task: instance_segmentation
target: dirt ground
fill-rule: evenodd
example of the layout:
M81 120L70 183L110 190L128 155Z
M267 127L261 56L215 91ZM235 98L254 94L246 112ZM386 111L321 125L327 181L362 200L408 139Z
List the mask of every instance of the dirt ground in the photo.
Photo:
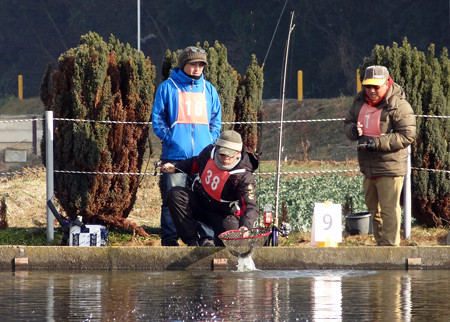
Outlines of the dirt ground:
M9 227L46 227L46 211L45 207L46 195L45 172L43 168L31 168L24 170L36 173L10 177L4 176L0 177L0 200L4 198L7 208L7 214L6 219ZM159 227L160 207L161 200L157 180L153 177L143 180L137 196L137 200L134 208L128 219L145 228L151 238L134 238L130 241L124 242L119 245L160 245L160 238L155 228ZM401 240L401 246L429 246L446 245L448 230L443 228L425 228L413 225L410 240ZM279 246L311 247L311 233L293 233L286 237L280 237ZM343 242L338 246L372 246L376 245L372 235L358 235L350 236L344 231ZM54 226L57 227L57 221Z

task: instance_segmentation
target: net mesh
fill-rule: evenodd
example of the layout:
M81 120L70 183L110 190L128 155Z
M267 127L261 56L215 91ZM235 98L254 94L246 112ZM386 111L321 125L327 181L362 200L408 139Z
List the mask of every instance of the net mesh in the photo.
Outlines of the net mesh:
M230 230L222 233L218 236L223 242L226 247L234 256L241 257L246 257L250 255L255 248L263 246L271 232L269 228L253 228L253 229L241 231L242 230Z

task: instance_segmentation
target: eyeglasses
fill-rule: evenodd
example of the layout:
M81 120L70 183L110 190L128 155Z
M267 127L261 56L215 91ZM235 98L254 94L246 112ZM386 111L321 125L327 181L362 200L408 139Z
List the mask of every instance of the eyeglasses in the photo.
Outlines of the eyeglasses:
M190 52L191 51L195 53L198 52L203 53L207 52L203 49L195 48L190 48Z

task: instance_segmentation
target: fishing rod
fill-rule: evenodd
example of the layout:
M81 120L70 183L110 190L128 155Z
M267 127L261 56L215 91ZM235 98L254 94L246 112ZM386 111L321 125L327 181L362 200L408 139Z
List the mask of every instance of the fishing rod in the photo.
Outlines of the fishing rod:
M282 147L283 122L284 116L284 105L285 97L286 77L290 38L290 37L295 25L293 25L294 12L291 12L291 17L288 35L284 60L284 68L283 77L281 106L279 134L278 155L277 161L276 180L275 207L275 212L272 211L272 205L265 205L263 216L263 224L268 228L272 225L271 229L272 231L264 246L278 246L278 234L285 237L289 235L291 230L289 223L282 222L282 224L279 228L279 196L280 174Z
M293 24L294 12L291 12L291 17L286 47L284 62L283 82L282 91L281 109L280 118L279 139L278 150L278 154L276 176L276 184L275 207L275 211L274 226L278 226L279 210L279 196L280 174L281 161L282 147L282 136L283 130L284 108L285 98L286 78L287 66L289 50L289 46L291 34L295 26Z

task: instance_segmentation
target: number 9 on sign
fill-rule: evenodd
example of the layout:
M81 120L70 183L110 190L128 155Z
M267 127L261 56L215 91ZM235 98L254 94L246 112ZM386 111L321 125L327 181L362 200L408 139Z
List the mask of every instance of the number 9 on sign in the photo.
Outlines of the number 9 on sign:
M323 218L324 227L322 228L325 230L329 230L332 226L333 222L332 217L330 214L324 214L322 218Z
M323 203L315 203L313 218L312 236L314 236L315 242L342 242L342 233L341 210L341 204Z

